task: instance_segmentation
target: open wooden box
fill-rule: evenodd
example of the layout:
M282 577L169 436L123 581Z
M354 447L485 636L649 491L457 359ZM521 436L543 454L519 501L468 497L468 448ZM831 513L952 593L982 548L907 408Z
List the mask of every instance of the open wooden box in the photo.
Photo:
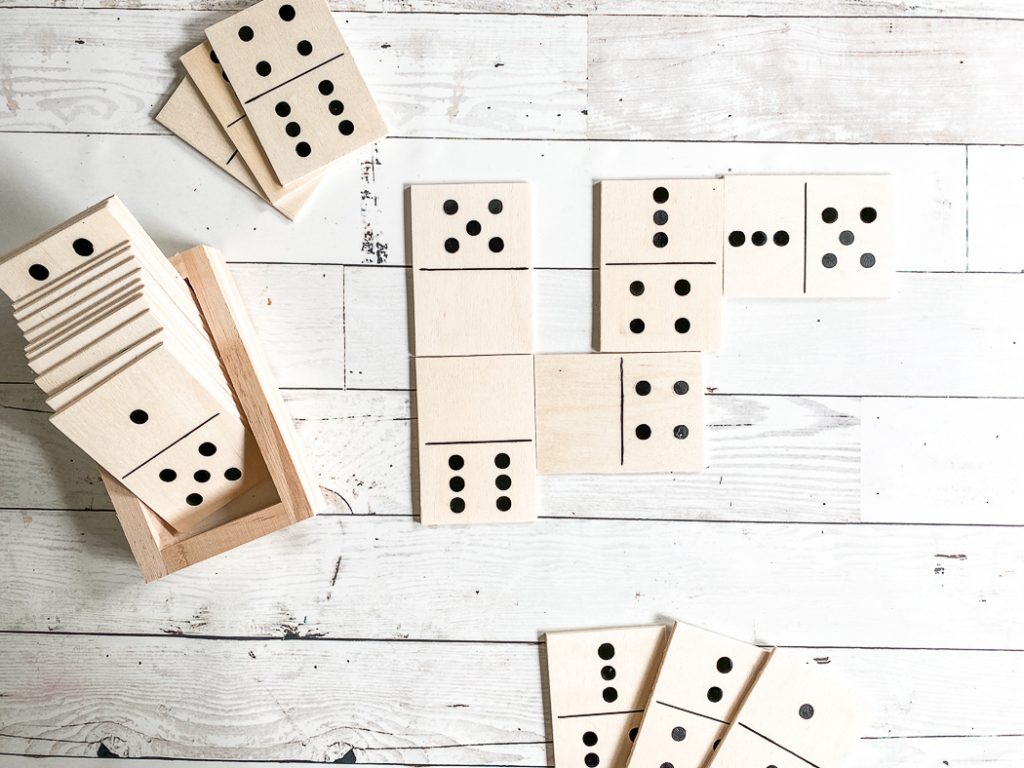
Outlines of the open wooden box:
M198 246L175 256L171 261L188 282L236 400L251 429L271 477L202 521L198 527L179 534L113 477L101 470L102 478L145 581L150 582L317 514L323 504L323 494L299 456L297 439L236 288L222 256L212 248Z

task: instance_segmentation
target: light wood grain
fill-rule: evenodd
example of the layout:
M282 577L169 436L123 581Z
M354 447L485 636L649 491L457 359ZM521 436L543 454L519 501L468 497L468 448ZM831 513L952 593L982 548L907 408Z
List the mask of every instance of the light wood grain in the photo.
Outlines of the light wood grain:
M143 585L112 512L7 511L0 514L6 532L0 543L0 572L6 584L0 617L4 629L23 631L92 632L226 636L532 641L540 630L642 624L663 616L689 621L741 639L769 644L1019 649L1022 624L1017 609L1024 595L1019 553L1024 541L1022 528L824 524L776 524L611 520L542 519L529 526L424 528L409 517L322 515L150 585ZM982 733L990 732L965 709L963 717ZM950 707L966 704L948 696Z
M35 754L95 755L100 741L115 755L222 758L225 754L252 759L296 758L331 762L353 748L358 759L389 763L430 762L434 755L476 765L545 765L546 739L538 646L372 642L209 641L173 638L51 637L42 645L35 636L8 636L0 676L6 696L0 703L4 726L0 749ZM1017 722L1013 704L1021 694L1021 654L987 652L851 650L813 648L793 652L799 659L828 658L830 669L846 676L877 703L866 736L990 735L1011 733ZM160 673L174 667L188 679L204 679L204 696L197 701L178 677ZM245 719L230 716L245 701ZM964 723L964 712L971 712L971 725Z
M586 20L581 18L484 15L461 16L355 13L335 17L393 136L584 137L586 122ZM6 10L0 29L0 69L7 108L0 112L0 131L27 131L163 133L151 117L181 75L175 59L200 41L205 27L221 19L218 15L201 12L134 11L121 15L101 10L53 10L28 8Z
M589 23L588 137L610 139L758 140L762 141L1020 143L1024 138L1024 118L1014 85L1024 76L1024 65L1018 55L1020 34L1017 22L928 19L800 19L645 17L594 16Z

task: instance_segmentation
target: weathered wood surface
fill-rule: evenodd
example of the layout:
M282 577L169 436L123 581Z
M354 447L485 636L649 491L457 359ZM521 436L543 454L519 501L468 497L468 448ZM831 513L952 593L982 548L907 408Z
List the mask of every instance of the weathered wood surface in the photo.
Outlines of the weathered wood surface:
M1018 98L1024 63L1018 54L1022 32L1019 21L867 18L717 18L596 16L589 19L588 137L593 138L862 142L1021 143L1024 139L1024 107Z
M511 642L533 642L541 630L601 624L624 625L678 617L761 643L900 648L1020 649L1024 574L1018 566L1024 528L847 524L761 524L690 521L543 519L533 526L508 526L492 534L480 529L424 530L409 518L324 515L148 586L134 576L134 565L112 512L0 511L6 535L0 541L1 625L7 630L62 633L184 634L210 638L229 636ZM980 734L988 730L951 700Z
M0 134L0 164L16 178L38 177L40 184L0 187L0 205L5 213L0 248L4 253L115 190L167 253L192 247L200 237L220 249L231 262L346 264L408 264L404 251L403 188L407 184L509 178L533 183L536 266L591 268L592 184L604 178L700 177L734 173L881 172L895 175L899 269L915 271L962 271L968 268L967 239L969 217L972 268L1024 271L1024 250L1004 218L984 211L1009 212L1021 185L1023 148L971 148L972 168L965 147L919 146L782 145L651 142L599 142L385 139L374 149L361 150L332 173L294 226L173 136Z
M7 635L0 670L2 732L0 750L37 754L96 755L100 743L117 755L222 758L336 760L353 748L357 762L430 764L434 759L472 765L545 765L547 749L541 668L542 646L535 643L509 644L394 642L223 640L215 642L189 638L63 636ZM1019 725L1018 703L1024 678L1024 655L1004 652L805 648L789 651L798 657L827 663L833 673L845 676L875 702L876 710L865 737L889 738L1012 734ZM202 680L202 696L195 696L193 680ZM853 766L866 765L861 754L850 761ZM229 716L244 709L245 718Z
M1024 15L1017 0L935 0L909 3L904 0L731 0L718 0L711 4L704 0L328 0L334 11L477 13L568 15L594 14L712 16L810 16L814 17L863 16L1020 19ZM247 6L246 0L1 0L0 7L29 7L71 9L91 8L136 10L141 9L234 11Z
M586 19L571 17L477 15L340 14L336 17L393 136L585 137L586 123ZM0 95L6 104L0 111L0 131L167 133L152 118L182 74L176 58L199 42L206 27L223 18L223 14L200 12L65 10L17 8L0 10Z

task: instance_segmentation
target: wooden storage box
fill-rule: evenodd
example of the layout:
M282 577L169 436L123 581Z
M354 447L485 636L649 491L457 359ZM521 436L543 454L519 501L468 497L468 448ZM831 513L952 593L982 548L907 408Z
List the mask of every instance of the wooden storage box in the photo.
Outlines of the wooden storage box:
M294 430L266 364L239 295L222 256L210 247L198 246L175 256L172 261L188 282L236 400L251 429L270 474L270 479L209 516L197 527L183 534L174 530L113 477L101 470L102 478L145 581L150 582L317 514L323 506L323 494L301 459Z

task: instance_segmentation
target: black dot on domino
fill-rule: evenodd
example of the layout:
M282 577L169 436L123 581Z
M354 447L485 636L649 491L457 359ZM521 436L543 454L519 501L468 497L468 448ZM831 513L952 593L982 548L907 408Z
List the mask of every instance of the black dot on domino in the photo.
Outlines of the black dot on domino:
M29 267L28 273L35 281L45 281L50 275L48 268L40 264L34 264Z
M242 26L238 31L238 35L240 39L244 42L248 42L252 41L254 37L254 33L251 27L247 26Z
M333 100L329 103L328 108L331 114L336 116L342 114L344 111L344 104L339 100Z
M450 503L450 509L453 513L457 514L461 514L465 509L466 505L464 500L460 497L454 497Z
M731 247L740 247L744 244L746 239L744 233L741 231L732 231L727 238Z
M716 703L722 700L723 694L722 689L716 686L710 687L707 692L707 697L710 702Z
M870 268L874 266L876 262L876 259L874 255L870 253L863 253L860 258L860 263L863 268Z
M848 230L845 230L840 233L839 238L840 243L845 246L852 245L855 239L854 233Z
M585 746L591 747L596 745L598 741L597 735L593 731L588 731L583 734L582 740Z
M272 68L269 62L265 61L259 61L256 66L256 72L262 77L266 77L271 74Z
M174 470L169 468L164 468L166 469L161 470L158 476L160 480L167 483L172 482L177 478L177 474Z
M733 663L731 658L723 656L719 658L716 664L716 669L723 674L727 674L733 670Z
M631 320L629 324L630 331L635 334L639 334L643 332L645 328L645 324L643 320L638 318L634 318L636 319Z
M149 418L148 413L142 409L135 409L129 414L129 418L134 424L141 425L146 423Z
M603 680L610 681L616 678L616 671L614 667L610 665L605 665L601 670L601 676Z
M209 481L211 477L210 472L206 470L197 470L193 476L195 481L200 483L204 483Z
M465 483L464 479L460 476L456 475L451 478L449 482L449 487L452 491L457 493L462 491L465 487Z
M275 108L275 112L279 117L284 118L288 117L290 115L291 111L290 105L286 101L281 101L276 104Z
M482 230L482 225L476 220L470 220L466 225L466 232L471 236L476 236L480 234Z
M334 92L334 88L333 83L329 80L324 79L318 85L318 89L321 94L325 96L329 95Z
M342 120L338 125L338 129L341 134L347 136L353 133L355 128L352 122L348 120Z
M674 324L675 329L677 333L683 334L687 333L691 329L691 325L690 321L686 318L678 318Z
M861 221L869 224L874 222L877 218L877 212L875 208L871 207L866 207L861 209L860 215Z
M655 188L652 194L653 199L656 203L663 204L669 199L669 193L667 188L658 186L660 187Z
M682 380L677 380L673 385L673 390L675 394L679 395L683 395L687 394L689 390L689 386L687 381Z
M649 381L645 380L641 380L636 383L634 388L636 393L641 396L645 396L649 395L652 390L652 387Z
M219 60L215 52L211 50L210 54L209 55L210 60L215 64L219 65Z
M764 246L767 242L767 235L762 231L755 231L751 236L751 243L755 246L759 247Z
M496 477L495 482L497 489L502 491L506 491L510 488L512 483L511 479L508 475L502 474Z
M289 4L284 4L279 9L279 15L282 20L286 22L290 22L295 18L296 14L294 7Z
M584 762L587 768L595 768L599 765L600 759L597 754L593 753L588 753L584 758Z
M677 295L681 296L685 296L689 294L691 290L691 285L689 281L685 279L678 279L674 285L674 290Z
M608 687L603 690L602 695L603 698L606 702L611 703L617 700L618 696L617 690L613 687Z
M639 729L636 726L630 729L628 735L630 742L635 742L636 738L637 738Z
M787 231L781 230L774 233L773 237L773 241L776 246L783 247L787 245L790 241L790 237Z
M838 219L838 213L836 209L832 207L826 207L822 212L821 217L824 223L830 224L835 223Z
M302 40L297 44L296 48L298 53L303 57L308 56L312 53L312 46L310 42L306 40Z
M634 296L642 296L645 290L645 284L641 281L637 280L631 282L629 287L630 293Z
M459 249L459 241L455 238L449 238L445 240L444 245L445 251L451 254L456 253Z
M443 211L448 215L453 215L458 212L459 207L457 201L451 199L447 199L443 204Z
M301 126L296 122L292 121L287 124L285 128L285 131L288 136L294 138L300 135L301 131Z
M203 502L203 498L200 494L196 493L190 493L186 498L186 502L189 506L193 506L193 507L201 505Z
M612 643L602 643L598 649L598 657L606 661L612 659L615 654L615 649Z
M450 456L448 462L449 468L453 470L458 471L462 469L464 465L464 460L462 456L457 454Z
M646 440L651 437L652 431L649 425L645 424L639 424L635 429L635 433L637 438L641 440Z
M303 158L308 157L311 153L311 146L306 142L299 142L295 148L296 153L298 156Z
M684 727L681 726L677 726L672 729L671 733L671 737L674 741L678 742L683 741L686 737L686 731Z
M510 465L510 457L505 453L500 453L495 456L494 463L497 468L502 469L507 469Z
M504 243L502 238L498 237L494 237L489 240L488 245L489 250L494 253L499 253L503 251L504 247Z
M241 470L235 467L232 467L225 470L224 475L225 479L232 482L239 480L241 478L242 474Z
M665 762L660 765L660 768L674 768L673 764L670 762Z
M831 269L837 266L837 258L835 254L831 253L826 253L822 258L822 265L827 269Z
M666 211L662 210L657 210L653 216L653 220L655 224L661 226L666 224L668 220L668 215Z
M501 200L497 199L492 199L488 204L488 211L492 214L496 215L501 213L503 210L503 204Z
M202 442L198 448L198 451L202 456L207 457L213 456L216 453L217 449L216 445L211 442Z
M808 720L812 718L814 714L814 708L810 703L805 703L800 706L798 712L799 716L803 719Z
M499 511L506 512L510 510L512 505L511 499L506 496L499 496L496 501L496 506Z
M663 248L667 246L668 242L668 236L663 232L658 232L654 234L652 239L653 245L657 248Z
M678 425L673 428L673 436L678 439L682 440L687 438L689 433L688 427L684 425Z
M77 255L84 257L91 256L94 252L94 248L93 244L90 240L83 238L77 238L72 244L72 248Z

